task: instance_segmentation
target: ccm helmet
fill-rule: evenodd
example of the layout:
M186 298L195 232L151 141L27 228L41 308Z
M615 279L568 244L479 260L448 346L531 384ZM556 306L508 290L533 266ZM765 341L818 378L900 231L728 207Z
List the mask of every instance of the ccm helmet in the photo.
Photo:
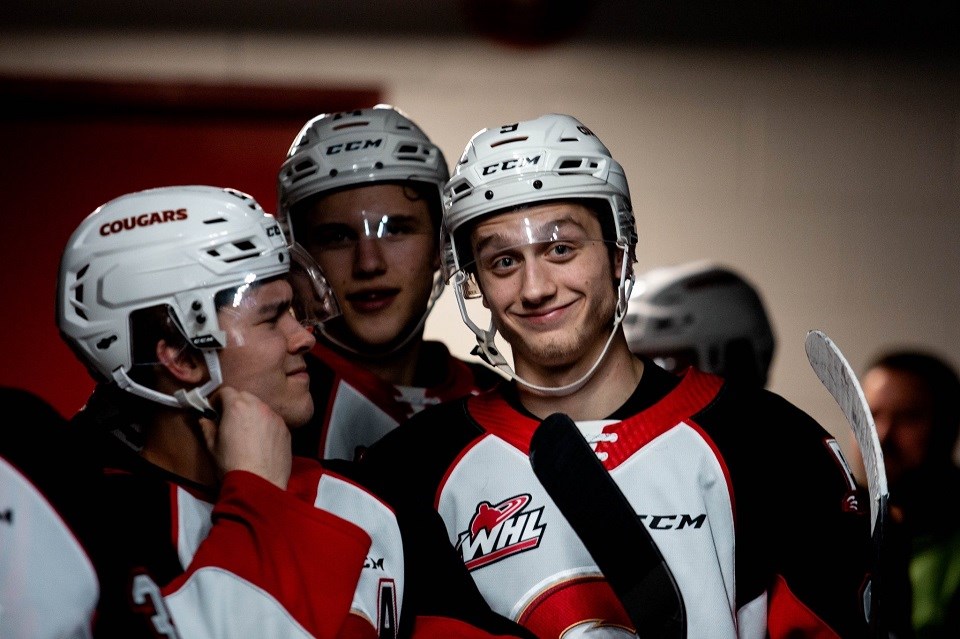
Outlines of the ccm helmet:
M388 182L421 184L428 200L435 230L439 230L443 186L449 177L446 160L440 148L433 143L420 127L394 106L382 104L369 108L318 115L304 125L292 143L278 176L278 220L290 242L294 242L294 223L299 205L309 198L339 189ZM382 357L398 351L419 334L444 287L442 272L437 271L430 297L420 321L387 351L372 354L339 339L322 324L317 326L325 338L345 350L364 357Z
M517 377L494 343L496 329L492 321L488 330L481 329L469 316L464 300L481 296L471 273L473 259L468 233L481 219L522 206L554 200L589 200L602 202L600 224L613 236L605 239L614 243L623 256L613 330L607 343L608 347L625 313L633 282L633 265L637 235L625 172L606 147L589 128L573 116L553 113L533 119L481 130L470 139L444 191L444 215L441 242L445 277L452 281L463 320L477 337L478 346L475 352L488 364L528 387L544 394L567 394L582 386L606 354L606 348L585 376L573 384L558 388L536 386Z
M732 269L709 261L697 261L678 265L655 268L638 277L624 324L628 344L633 352L653 357L664 368L678 372L690 365L734 379L741 379L762 386L766 385L775 347L775 338L762 301L754 287Z
M156 188L123 195L100 206L80 223L69 239L60 261L56 313L60 334L97 379L116 382L121 389L166 405L209 409L206 398L222 382L216 350L226 345L226 336L218 324L215 296L221 291L290 272L292 253L275 218L265 212L253 198L239 191L208 186L193 185ZM166 305L173 321L188 342L202 351L212 379L200 387L167 395L137 383L129 375L134 364L131 314L137 310Z
M421 182L435 187L438 200L449 175L447 164L441 151L416 124L398 109L390 105L382 104L370 108L318 115L304 125L292 143L278 175L278 218L290 241L294 241L290 217L292 209L306 198L340 188L391 181L408 181Z

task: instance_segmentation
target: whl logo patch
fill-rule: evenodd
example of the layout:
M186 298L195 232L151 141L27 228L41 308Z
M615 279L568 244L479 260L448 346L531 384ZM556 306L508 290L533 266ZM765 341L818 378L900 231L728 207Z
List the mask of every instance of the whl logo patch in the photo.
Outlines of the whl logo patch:
M530 494L521 494L494 505L484 501L477 504L477 510L471 519L468 530L459 533L456 546L468 570L474 570L512 555L538 547L546 526L540 523L543 512L543 507L528 509L531 498Z

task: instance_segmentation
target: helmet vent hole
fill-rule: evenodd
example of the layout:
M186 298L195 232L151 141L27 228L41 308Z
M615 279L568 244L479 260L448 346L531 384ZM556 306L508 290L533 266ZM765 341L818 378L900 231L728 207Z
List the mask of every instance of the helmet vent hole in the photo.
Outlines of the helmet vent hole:
M77 280L82 279L85 275L89 267L89 263L85 265L78 271L77 276Z
M96 347L100 350L104 350L110 347L112 343L116 342L118 339L118 335L111 335L100 340L96 343Z
M310 160L306 160L296 164L288 175L292 183L296 183L302 180L313 176L319 172L319 166Z
M85 312L81 309L80 308L76 308L75 310L78 316L79 316L83 319L89 321L89 319Z
M81 285L77 286L75 290L75 299L79 304L83 304L84 291L84 287L81 283Z
M559 166L559 170L568 170L580 168L584 162L578 159L578 160L569 159L561 162Z
M227 221L225 218L221 217L215 217L217 218L212 218L204 220L203 223L206 224L216 224L223 223Z
M362 127L369 126L370 122L365 120L361 120L359 121L347 122L339 124L331 128L337 131L350 128L358 127Z
M456 195L469 191L471 187L468 183L463 183L458 185L453 188L453 193Z
M560 137L560 142L575 142L579 141L579 137L562 137L561 139Z
M526 141L529 138L526 136L517 136L519 137L514 137L496 141L490 144L493 149L494 148L507 144Z

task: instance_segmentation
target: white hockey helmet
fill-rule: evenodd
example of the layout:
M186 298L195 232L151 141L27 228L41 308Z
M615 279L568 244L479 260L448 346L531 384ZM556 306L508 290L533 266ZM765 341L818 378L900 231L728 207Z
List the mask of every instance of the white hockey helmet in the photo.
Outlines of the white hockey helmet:
M443 187L449 176L448 166L440 148L433 143L420 127L393 105L380 104L373 107L337 113L324 113L313 118L304 125L294 140L278 173L278 218L291 243L295 240L290 219L291 209L306 198L340 188L393 181L423 182L434 187L439 202Z
M582 386L605 355L606 349L588 373L576 383L560 388L539 387L517 377L494 344L496 328L481 329L469 316L463 300L481 295L470 272L473 259L468 233L481 219L525 205L558 200L601 201L610 218L600 220L601 226L613 236L607 238L623 255L614 325L608 345L625 314L632 285L637 235L626 176L623 168L611 155L607 147L581 121L569 115L552 113L534 119L481 130L471 138L444 190L444 215L441 242L445 278L452 280L463 320L477 336L478 347L475 352L487 363L527 386L544 394L567 394Z
M649 356L665 368L678 372L691 364L705 371L765 385L775 349L775 338L763 303L755 288L731 268L706 260L700 260L679 265L658 267L638 276L624 324L625 334L632 352Z
M252 197L236 190L200 185L162 187L126 194L101 205L81 222L69 239L60 261L56 313L61 336L96 377L115 382L126 391L171 406L209 408L206 398L222 382L216 350L226 345L226 337L218 324L215 296L218 292L290 272L292 254L278 224ZM212 378L202 386L169 396L135 382L129 375L134 364L131 314L138 310L164 305L187 341L203 353ZM325 289L325 281L316 284Z

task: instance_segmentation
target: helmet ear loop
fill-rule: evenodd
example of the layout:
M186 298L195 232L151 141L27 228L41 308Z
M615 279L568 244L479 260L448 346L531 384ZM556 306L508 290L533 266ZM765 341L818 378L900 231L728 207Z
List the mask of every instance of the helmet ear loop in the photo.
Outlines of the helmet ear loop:
M620 274L618 288L618 299L614 319L614 329L621 324L627 313L629 301L635 284L636 277L632 267L630 256L630 247L626 245L617 244L621 251L620 262Z

